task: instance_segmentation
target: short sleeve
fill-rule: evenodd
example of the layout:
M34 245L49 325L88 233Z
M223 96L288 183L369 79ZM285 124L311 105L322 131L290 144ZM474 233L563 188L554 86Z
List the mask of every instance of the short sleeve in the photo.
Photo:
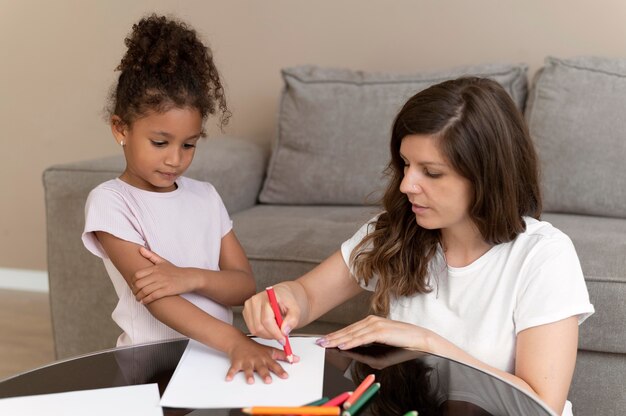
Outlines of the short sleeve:
M119 192L109 188L103 187L98 187L91 191L87 199L85 207L85 227L82 236L83 243L90 252L99 257L105 259L109 257L102 247L94 232L99 231L106 232L120 239L144 246L146 245L145 239L142 234L140 225L122 196Z
M533 249L533 253L529 255L526 267L522 272L514 316L516 334L525 329L536 326L555 322L576 315L580 324L595 311L590 301L586 285L578 257L571 241L565 234L561 234L550 237L544 242L538 243Z
M213 185L207 183L210 189L210 193L213 200L214 199L218 205L218 209L220 218L220 230L222 239L226 235L231 231L233 227L233 223L230 217L221 197Z
M378 216L370 220L362 226L357 231L351 238L342 243L341 248L341 253L344 261L350 270L351 274L357 281L361 287L369 291L374 291L378 280L376 276L369 280L369 284L365 285L364 281L356 276L355 275L350 258L354 249L366 236L370 231L374 229Z

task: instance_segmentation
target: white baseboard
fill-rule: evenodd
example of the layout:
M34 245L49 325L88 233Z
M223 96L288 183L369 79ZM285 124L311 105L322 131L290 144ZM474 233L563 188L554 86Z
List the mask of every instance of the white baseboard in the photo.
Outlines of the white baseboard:
M18 269L0 268L0 289L5 289L40 292L49 292L48 279L47 271L30 270Z

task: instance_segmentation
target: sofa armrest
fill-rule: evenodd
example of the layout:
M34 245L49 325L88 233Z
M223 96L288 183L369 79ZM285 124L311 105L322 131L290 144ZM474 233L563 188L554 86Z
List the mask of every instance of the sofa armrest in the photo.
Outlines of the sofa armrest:
M185 174L185 176L195 179L209 182L214 185L222 198L229 213L233 214L251 207L255 205L265 176L265 172L269 155L260 145L250 141L236 138L213 138L200 141L192 164ZM44 185L47 193L49 184L53 187L50 191L55 192L68 192L70 197L76 194L73 187L79 185L81 191L87 190L87 193L96 186L101 183L118 176L123 171L125 164L122 155L52 166L45 170L43 176ZM68 184L73 186L66 188L63 184L64 180L69 180ZM60 180L58 189L53 186Z
M46 205L48 268L52 322L56 354L58 359L112 347L121 331L110 318L117 301L117 297L101 260L87 251L82 245L81 236L84 225L84 207L89 191L99 184L120 175L125 165L123 157L119 155L95 160L52 166L44 171L43 178ZM227 208L231 214L255 205L263 178L268 157L260 145L240 139L225 138L204 140L199 143L194 161L186 176L211 182L221 195Z

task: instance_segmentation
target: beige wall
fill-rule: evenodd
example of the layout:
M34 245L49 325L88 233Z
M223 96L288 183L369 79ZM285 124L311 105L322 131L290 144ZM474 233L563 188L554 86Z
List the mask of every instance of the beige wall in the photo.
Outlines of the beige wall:
M537 0L440 0L324 0L158 1L0 0L0 175L3 184L0 199L0 268L46 269L45 218L41 173L49 165L110 155L118 151L101 116L107 92L115 77L113 71L124 50L122 41L134 21L147 12L174 13L191 23L209 40L226 83L229 102L234 115L226 132L270 145L273 133L278 94L281 87L280 67L304 64L399 72L443 68L458 65L491 62L526 62L533 74L548 54L564 57L583 55L626 57L626 5L625 1Z

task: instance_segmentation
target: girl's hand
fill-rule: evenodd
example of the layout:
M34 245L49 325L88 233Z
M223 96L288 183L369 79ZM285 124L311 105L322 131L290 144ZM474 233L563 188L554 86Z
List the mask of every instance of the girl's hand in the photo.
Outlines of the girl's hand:
M242 313L247 326L251 334L263 338L276 340L283 346L285 342L285 336L289 335L290 331L298 325L301 314L300 308L289 287L280 284L273 287L282 314L284 315L282 328L278 327L274 313L271 307L267 293L265 291L258 293L247 300L244 304L244 308Z
M340 330L329 334L317 340L316 343L321 346L327 348L331 348L336 347L342 350L346 350L359 346L376 342L388 345L418 350L428 352L434 352L431 347L437 335L431 331L411 324L391 320L377 316L371 315L362 320Z
M255 342L247 337L244 336L233 343L233 347L227 352L231 362L231 365L226 376L226 381L231 381L238 372L243 372L248 384L254 384L254 374L255 370L267 385L272 382L270 371L283 379L288 377L287 373L276 360L287 361L284 351L271 347L262 345ZM294 357L294 362L299 361L299 357Z
M132 278L131 288L137 300L143 304L148 304L158 299L168 296L177 295L194 291L195 289L194 281L189 274L189 269L181 268L174 265L144 247L139 248L141 255L152 262L154 265L137 271Z

